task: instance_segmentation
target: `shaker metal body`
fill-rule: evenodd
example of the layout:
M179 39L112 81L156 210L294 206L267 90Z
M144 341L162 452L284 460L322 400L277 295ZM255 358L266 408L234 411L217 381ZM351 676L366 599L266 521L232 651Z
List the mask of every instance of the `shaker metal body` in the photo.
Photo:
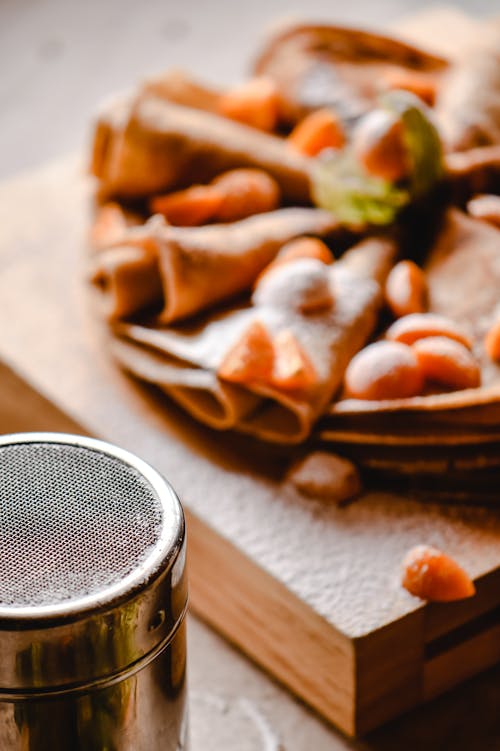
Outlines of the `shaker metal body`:
M27 434L0 438L0 719L0 751L179 751L187 748L185 612L187 601L185 562L185 523L180 503L168 483L148 465L127 452L92 439L54 434Z

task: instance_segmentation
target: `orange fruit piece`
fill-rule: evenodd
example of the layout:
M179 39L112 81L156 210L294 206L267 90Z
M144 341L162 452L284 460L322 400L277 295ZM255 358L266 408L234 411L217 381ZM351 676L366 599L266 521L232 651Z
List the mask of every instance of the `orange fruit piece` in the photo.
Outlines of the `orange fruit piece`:
M274 361L274 348L272 340L265 326L258 321L253 321L245 331L242 336L230 349L225 356L218 370L218 377L238 384L247 384L257 381L269 382L272 374Z
M375 109L363 117L353 133L353 146L355 155L364 168L369 174L391 182L397 181L408 176L411 167L408 153L404 140L404 128L401 119L396 115L381 109Z
M413 346L414 351L425 379L456 390L479 387L481 380L481 373L479 365L471 352L462 344L452 339L444 337L427 337L416 342Z
M484 345L488 356L494 361L500 361L500 315L493 324L487 333L485 338Z
M430 106L434 105L436 98L437 90L435 76L415 71L397 69L393 69L387 71L383 79L383 85L385 89L393 90L398 89L408 91L416 95L423 101Z
M153 197L150 202L151 213L162 213L170 224L181 226L196 226L201 225L213 219L222 203L224 196L212 185L196 185L186 189L170 193L165 195Z
M274 341L275 354L274 367L272 374L272 384L280 389L296 391L307 391L317 382L317 375L314 367L290 330L283 330L276 337Z
M345 393L347 397L366 400L380 400L411 397L420 394L423 388L423 376L417 359L411 348L401 343L381 341L368 345L354 356L348 366L344 377Z
M385 286L385 296L386 302L394 316L401 317L413 313L425 312L427 305L427 299L428 291L425 273L413 261L405 260L396 264L389 273Z
M472 344L470 339L462 328L446 317L432 313L413 313L400 318L391 325L386 333L386 339L410 345L420 339L428 337L446 337L459 342L471 350Z
M212 184L223 197L216 211L216 220L223 222L232 222L252 215L269 211L276 209L280 203L280 189L276 181L265 171L258 169L244 168L224 172L213 180Z
M303 155L314 157L322 151L329 148L338 149L342 148L345 142L345 136L342 124L333 110L324 108L311 113L298 123L287 138L288 145Z
M423 545L418 545L409 551L403 560L403 572L402 583L406 590L413 595L429 601L446 602L467 598L475 595L475 588L474 584L466 572L452 558L436 548Z
M249 80L223 94L219 99L218 110L224 116L261 130L270 132L274 131L278 123L279 107L279 97L276 85L271 79L263 77L257 77Z
M334 260L334 256L326 244L318 238L304 236L292 240L284 244L279 253L271 263L260 273L255 282L254 288L258 285L262 278L271 270L297 259L308 258L316 259L329 266Z

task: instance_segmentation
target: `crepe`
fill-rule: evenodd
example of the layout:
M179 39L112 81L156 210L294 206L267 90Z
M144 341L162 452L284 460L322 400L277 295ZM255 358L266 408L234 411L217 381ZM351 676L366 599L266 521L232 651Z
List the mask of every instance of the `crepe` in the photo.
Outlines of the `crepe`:
M332 107L342 119L348 120L358 116L372 106L385 80L395 73L419 74L420 79L427 77L429 85L437 84L440 76L446 69L448 64L445 59L416 48L394 38L355 29L324 25L296 25L270 39L258 56L254 68L254 73L270 77L277 83L281 100L281 120L289 125L293 125L313 110L324 107Z
M330 213L314 208L287 208L256 215L234 223L190 228L169 226L159 214L140 227L131 228L121 237L117 247L112 247L98 254L92 264L91 277L100 293L102 309L108 318L113 320L129 316L149 307L161 307L160 320L165 323L180 320L248 289L265 266L271 262L282 245L293 238L304 235L343 235L337 222Z
M279 183L284 200L300 205L309 203L309 160L293 152L281 138L203 110L174 103L147 90L127 102L121 102L118 109L112 108L102 114L95 128L92 164L93 174L99 179L101 196L135 199L193 184L208 182L223 171L240 167L258 167L268 172Z
M493 39L483 40L470 49L465 57L450 70L442 85L436 108L436 116L447 147L451 151L462 151L476 147L492 145L500 145L500 35Z
M495 317L500 297L500 231L492 226L468 216L456 209L449 209L425 265L429 289L431 311L448 317L462 327L471 337L475 354L481 365L482 387L403 399L373 402L348 399L341 400L332 405L320 428L322 438L329 441L381 447L386 460L397 467L398 461L394 446L468 446L469 457L476 456L476 464L486 463L485 455L492 452L485 444L497 445L500 435L500 364L491 361L484 350L484 338ZM414 450L412 461L422 467L425 450Z
M340 260L329 267L320 263L332 292L334 303L330 309L306 314L297 309L294 285L289 283L292 268L300 279L310 259L297 259L272 270L275 280L283 279L282 294L273 301L261 301L255 296L256 304L235 308L178 329L122 323L115 327L116 342L112 349L116 358L126 370L140 378L157 384L201 421L216 428L231 428L254 435L263 440L285 443L299 443L307 437L313 424L338 389L345 369L353 354L361 348L373 331L382 302L382 284L398 251L395 242L387 238L371 238L350 249ZM262 323L273 337L284 331L291 333L310 363L317 377L313 388L306 394L287 392L270 384L252 383L244 387L236 387L215 376L227 354L254 321Z

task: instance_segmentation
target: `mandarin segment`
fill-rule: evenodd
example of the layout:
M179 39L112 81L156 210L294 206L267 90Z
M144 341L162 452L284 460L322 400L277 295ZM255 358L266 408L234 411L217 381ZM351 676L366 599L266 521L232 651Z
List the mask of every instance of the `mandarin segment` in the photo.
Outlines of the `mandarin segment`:
M480 368L473 354L462 344L452 339L444 337L427 337L416 342L413 346L414 351L425 379L455 390L479 387L481 380L481 373Z
M399 69L390 69L384 74L382 84L383 88L387 90L401 90L408 91L417 96L425 103L430 106L434 106L437 90L435 77L431 75L415 71Z
M274 341L275 354L274 367L272 375L272 384L279 389L295 391L307 391L317 383L317 375L314 367L291 331L283 330L276 337Z
M346 397L367 400L380 400L411 397L420 394L423 389L423 376L419 364L415 355L409 347L401 343L380 341L369 345L355 355L347 367L344 380Z
M446 602L464 599L472 596L476 593L474 584L468 575L455 560L436 548L430 546L418 545L409 551L403 560L403 570L402 585L411 594L424 600L440 602Z
M409 314L425 312L427 305L428 290L425 273L413 261L405 260L396 264L388 275L385 286L385 300L393 315L398 318Z
M287 142L292 149L306 156L313 157L317 155L322 151L329 148L338 149L342 148L345 143L344 129L340 120L333 110L324 108L317 110L308 115L298 123L288 137Z
M261 130L271 132L276 128L278 122L279 108L279 97L276 85L271 79L264 77L255 77L230 90L219 98L218 111L224 116Z
M410 345L420 339L431 337L442 336L459 342L470 349L472 345L471 341L466 332L457 324L444 316L439 315L432 313L414 313L400 318L391 325L386 333L386 339Z
M187 189L152 198L150 202L151 212L162 214L170 224L180 226L197 226L213 220L222 203L224 196L216 187L209 185L195 185Z
M258 321L253 321L240 338L228 351L218 369L218 377L238 384L247 384L257 381L268 382L272 375L274 359L274 347L271 337L263 324Z
M326 265L330 265L334 260L334 256L326 244L318 238L304 236L292 240L284 244L280 251L273 261L259 274L254 284L255 289L268 272L278 267L298 259L309 258L315 259L320 261Z
M497 318L493 323L486 335L484 342L484 346L489 358L495 362L500 362L500 313Z
M269 174L259 169L241 169L233 170L223 173L213 180L212 184L223 197L216 211L216 220L223 222L230 222L239 220L255 214L271 211L279 207L281 195L279 185Z

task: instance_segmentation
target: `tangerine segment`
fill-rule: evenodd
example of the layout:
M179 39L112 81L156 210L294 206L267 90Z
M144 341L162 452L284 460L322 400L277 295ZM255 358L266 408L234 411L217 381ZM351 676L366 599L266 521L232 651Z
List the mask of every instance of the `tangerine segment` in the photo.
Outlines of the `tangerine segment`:
M443 316L431 313L414 313L405 316L394 322L389 328L386 333L386 339L410 345L420 339L428 337L445 337L459 342L471 350L472 344L470 339L460 326L456 324L451 320Z
M447 337L430 337L419 340L412 346L425 379L453 389L462 389L479 387L481 380L481 374L479 366L472 353L462 344Z
M328 148L339 149L343 147L345 142L344 130L341 122L333 110L324 108L314 111L297 124L288 137L287 141L289 146L303 155L313 157Z
M279 97L276 85L271 79L263 77L256 77L230 90L219 99L218 111L224 116L264 131L273 131L277 127L279 111Z
M272 340L265 326L258 321L253 321L245 331L239 340L230 348L218 369L218 374L220 378L239 384L247 384L257 381L269 382L272 374L274 361L274 348Z
M264 171L259 169L244 168L224 172L211 182L222 195L222 200L218 206L215 219L222 222L232 222L259 213L275 210L280 205L280 189L276 181Z
M196 185L189 188L164 195L153 197L150 202L151 212L163 214L169 223L180 226L196 226L201 225L214 218L223 201L224 196L216 187L209 185Z
M409 551L403 560L403 572L402 583L404 588L413 595L425 600L443 602L458 600L470 597L476 593L474 584L466 572L450 557L436 548L424 545L418 545Z
M293 334L290 330L283 330L276 337L274 341L275 355L274 368L272 374L272 384L279 389L298 391L306 391L317 383L317 375L314 367Z
M488 356L494 361L500 362L500 315L493 324L487 333L485 338L484 345Z
M410 314L424 312L427 307L427 283L425 273L413 261L405 260L396 264L390 272L387 278L385 288L385 297L387 305L395 316L400 317Z
M344 379L346 397L368 400L380 400L411 397L420 394L423 389L423 377L419 363L411 348L401 343L381 341L369 345L355 355L347 368Z

